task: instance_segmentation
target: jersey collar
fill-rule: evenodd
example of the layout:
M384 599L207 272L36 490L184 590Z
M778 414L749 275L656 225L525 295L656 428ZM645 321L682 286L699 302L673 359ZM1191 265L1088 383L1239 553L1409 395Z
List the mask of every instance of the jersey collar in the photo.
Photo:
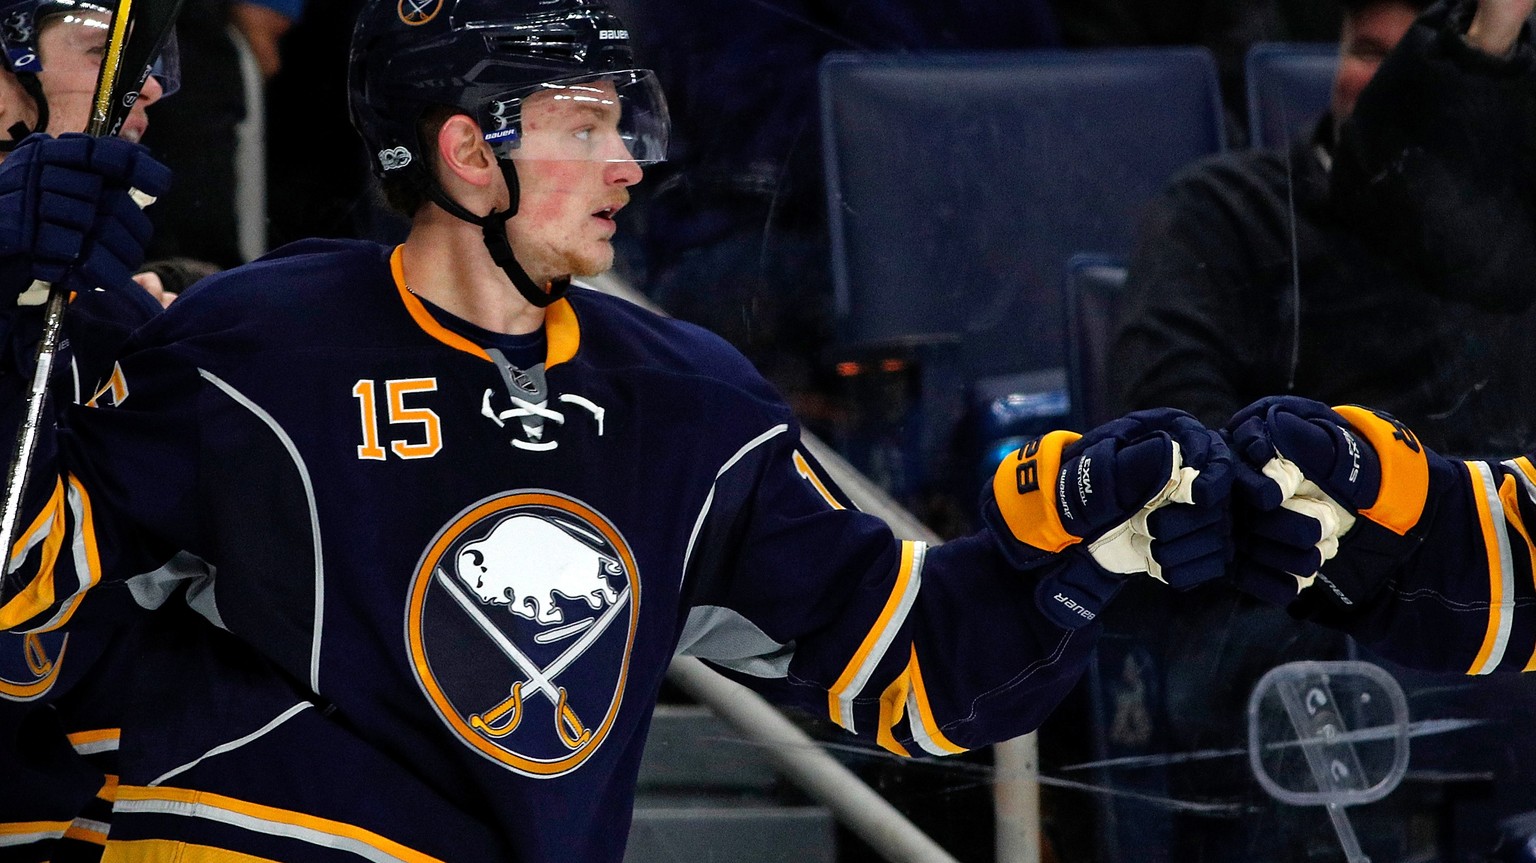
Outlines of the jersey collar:
M491 358L482 347L442 326L426 309L421 300L407 288L403 267L403 245L399 245L391 252L390 263L394 283L402 303L413 320L427 335L448 346L489 362ZM567 298L561 298L545 310L545 324L547 347L546 370L569 360L575 356L580 344L580 331L578 319Z

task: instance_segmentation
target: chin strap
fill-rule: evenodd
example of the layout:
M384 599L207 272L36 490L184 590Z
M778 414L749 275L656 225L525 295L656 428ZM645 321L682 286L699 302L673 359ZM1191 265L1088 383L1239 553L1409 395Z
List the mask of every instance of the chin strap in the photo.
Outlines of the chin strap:
M18 121L5 130L10 139L0 140L0 154L8 153L14 150L24 138L33 133L46 131L49 118L49 107L38 78L35 73L17 73L15 77L24 90L32 99L37 107L38 117L35 127L29 128L23 121Z
M516 214L520 197L520 188L514 166L510 159L498 159L508 189L511 203L506 210L494 211L484 216L477 216L447 196L436 182L431 183L427 191L431 200L450 214L462 220L481 227L486 248L493 260L507 275L520 294L530 303L539 308L547 307L561 298L569 287L570 277L556 278L545 286L536 284L516 259L507 237L506 224Z

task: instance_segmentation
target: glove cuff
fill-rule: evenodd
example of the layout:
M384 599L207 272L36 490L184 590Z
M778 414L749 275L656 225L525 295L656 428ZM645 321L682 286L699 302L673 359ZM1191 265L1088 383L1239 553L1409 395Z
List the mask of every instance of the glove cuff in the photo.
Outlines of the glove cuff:
M1042 576L1035 586L1035 601L1037 609L1054 624L1064 629L1075 630L1093 623L1124 585L1126 579L1104 571L1085 555L1071 554L1051 559L1060 562L1058 567L1042 570Z
M1422 538L1416 533L1402 535L1374 522L1362 520L1340 543L1340 552L1335 558L1325 563L1311 586L1302 591L1289 610L1293 615L1317 621L1326 625L1341 625L1362 612L1377 599L1396 571L1419 547Z
M1063 525L1055 495L1062 463L1062 451L1082 436L1069 431L1053 431L1028 443L1002 460L993 477L990 506L984 507L990 517L994 511L1002 524L993 526L994 530L1004 527L1008 536L1043 553L1054 555L1082 539L1067 531Z
M1400 536L1405 535L1421 521L1428 496L1429 480L1428 460L1423 447L1411 430L1395 420L1356 406L1340 406L1335 409L1376 453L1380 464L1380 487L1375 500L1370 506L1358 509L1358 515Z

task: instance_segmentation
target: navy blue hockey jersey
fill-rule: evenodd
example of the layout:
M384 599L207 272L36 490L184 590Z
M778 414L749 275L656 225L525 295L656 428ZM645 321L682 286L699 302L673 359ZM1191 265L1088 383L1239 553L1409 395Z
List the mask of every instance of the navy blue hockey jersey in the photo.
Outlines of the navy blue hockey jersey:
M826 715L842 727L902 755L955 753L1032 730L1069 689L1085 664L1095 628L1064 632L1035 610L1030 577L1008 569L985 533L935 547L895 539L881 521L853 510L801 446L791 411L737 352L707 332L581 288L547 310L545 387L533 395L502 357L441 323L404 282L400 250L349 241L309 241L205 281L135 335L88 407L68 408L44 451L33 503L0 611L0 625L19 632L66 622L79 597L95 586L150 572L180 548L204 564L131 578L131 592L153 604L182 573L187 605L201 617L162 628L138 660L111 839L142 854L227 847L267 859L621 860L646 727L672 655L696 655L775 699Z
M116 755L120 732L117 707L124 682L118 669L102 669L99 659L133 651L128 645L137 604L120 588L95 591L82 613L72 613L70 627L38 627L24 634L0 633L0 778L0 861L87 861L99 858L105 842L117 780ZM73 297L68 328L84 327L91 335L81 352L66 338L56 353L54 397L76 402L91 395L84 390L108 368L117 349L132 330L161 311L159 304L144 294L92 291ZM0 332L8 349L0 352L0 386L11 396L0 409L12 429L25 406L19 393L32 375L42 324L36 312L18 308L0 312ZM24 260L12 258L0 263L0 283L12 286L13 293L32 281Z

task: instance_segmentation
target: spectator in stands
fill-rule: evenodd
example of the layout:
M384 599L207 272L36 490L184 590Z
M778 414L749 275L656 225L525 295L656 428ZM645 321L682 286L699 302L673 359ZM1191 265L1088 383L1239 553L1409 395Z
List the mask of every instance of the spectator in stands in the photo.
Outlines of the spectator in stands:
M1437 451L1465 454L1526 452L1536 445L1536 391L1526 371L1536 346L1536 143L1530 118L1536 115L1536 52L1530 44L1530 0L1443 3L1421 14L1427 3L1404 0L1349 0L1331 108L1311 136L1280 152L1240 151L1212 157L1181 174L1143 216L1108 365L1120 371L1118 410L1161 404L1180 407L1215 425L1263 394L1292 393L1329 402L1370 404L1398 415ZM1257 675L1287 658L1336 658L1349 649L1343 639L1228 593L1200 590L1156 620L1111 615L1106 628L1144 640L1169 671L1164 701L1174 750L1241 745L1244 701ZM1261 821L1201 822L1175 836L1174 860L1302 856L1326 826L1320 816L1276 813ZM1227 772L1209 766L1172 773L1175 796L1205 798L1258 793L1240 765ZM1254 802L1274 813L1261 794Z
M1517 134L1536 97L1536 75L1524 50L1500 60L1466 42L1472 7L1463 3L1441 7L1409 31L1422 0L1354 0L1343 33L1331 112L1318 122L1315 136L1282 152L1242 151L1213 157L1178 176L1142 221L1112 347L1110 366L1121 370L1120 408L1176 404L1214 425L1265 393L1296 393L1331 403L1363 402L1397 414L1439 452L1524 452L1536 444L1536 394L1521 372L1536 333L1531 303L1536 296L1536 218L1530 211L1530 137ZM1423 201L1456 229L1393 236L1399 210L1412 196L1406 180L1390 190L1368 185L1384 166L1457 145L1463 158L1488 166L1489 177L1451 197ZM1370 146L1393 146L1380 131L1421 130L1421 141L1399 140L1396 151L1370 156ZM1370 123L1350 123L1358 97ZM1486 237L1510 240L1495 253Z

